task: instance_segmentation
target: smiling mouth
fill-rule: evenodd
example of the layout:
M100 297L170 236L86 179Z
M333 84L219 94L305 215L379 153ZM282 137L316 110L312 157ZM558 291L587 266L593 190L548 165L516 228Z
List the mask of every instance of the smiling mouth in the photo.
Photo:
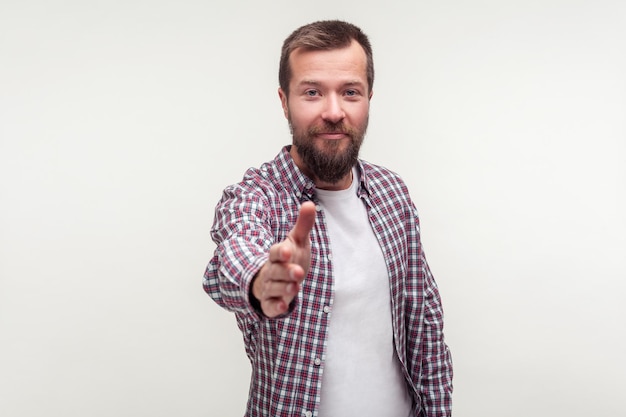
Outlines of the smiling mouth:
M332 140L342 139L348 137L348 134L343 132L321 132L316 135L319 138Z

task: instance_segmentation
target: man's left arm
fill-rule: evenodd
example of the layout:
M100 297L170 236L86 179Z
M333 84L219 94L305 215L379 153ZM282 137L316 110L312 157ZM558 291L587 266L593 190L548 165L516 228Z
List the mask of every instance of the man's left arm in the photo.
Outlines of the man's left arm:
M444 325L442 304L437 286L426 261L422 254L424 277L424 311L423 334L420 353L421 369L420 393L425 417L451 417L452 395L452 384L453 372L451 354L444 340L443 329Z
M453 370L450 352L444 340L444 317L442 304L438 288L425 256L421 240L420 220L414 204L409 197L405 223L409 246L408 267L408 298L407 307L408 329L407 352L420 399L421 411L419 417L450 417L452 405L453 377Z

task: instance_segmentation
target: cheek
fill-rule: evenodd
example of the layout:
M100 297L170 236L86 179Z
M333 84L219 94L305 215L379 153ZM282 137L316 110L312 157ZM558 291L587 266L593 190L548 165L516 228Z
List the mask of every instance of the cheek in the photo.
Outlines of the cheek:
M316 114L314 109L310 106L296 106L298 105L289 107L289 117L292 123L301 126L305 126L311 123L315 120Z
M367 105L363 105L365 106L358 108L354 114L354 119L355 123L360 124L364 123L368 118L369 112L369 106Z

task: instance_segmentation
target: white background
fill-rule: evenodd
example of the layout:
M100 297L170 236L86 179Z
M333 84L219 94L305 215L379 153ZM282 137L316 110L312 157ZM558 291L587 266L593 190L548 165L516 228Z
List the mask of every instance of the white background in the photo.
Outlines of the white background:
M0 9L0 416L243 416L250 369L233 316L219 309L201 290L201 276L214 248L209 236L214 207L224 186L239 180L245 169L273 158L290 139L276 91L279 51L283 40L294 28L317 19L342 18L362 26L373 42L377 75L369 130L362 157L390 167L405 177L421 215L424 244L444 301L447 339L455 362L455 415L472 417L541 416L624 416L626 293L626 2L617 0L349 1L85 1L1 0Z

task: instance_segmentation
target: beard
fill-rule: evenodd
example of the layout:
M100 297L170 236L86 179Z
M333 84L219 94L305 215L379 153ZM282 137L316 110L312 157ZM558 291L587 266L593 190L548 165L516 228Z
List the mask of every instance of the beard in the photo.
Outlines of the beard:
M303 131L294 126L289 119L289 123L297 153L314 177L324 182L335 184L345 177L358 162L359 152L367 130L368 118L364 123L356 128L347 127L343 122L335 123L326 122L321 126L313 126ZM331 140L317 139L317 135L322 132L329 133L344 133L348 138L348 144L344 147L345 139L337 140Z

